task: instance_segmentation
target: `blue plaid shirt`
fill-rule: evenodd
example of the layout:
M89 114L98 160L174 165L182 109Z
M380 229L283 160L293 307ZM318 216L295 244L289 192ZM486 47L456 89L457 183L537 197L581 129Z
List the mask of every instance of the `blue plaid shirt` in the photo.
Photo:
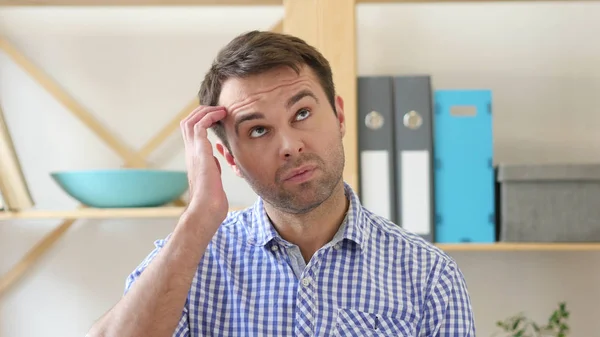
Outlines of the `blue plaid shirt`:
M422 239L364 208L351 188L346 183L345 188L350 204L345 220L333 240L317 251L306 266L297 246L283 240L272 226L265 212L260 197L254 206L242 211L230 212L210 243L200 263L174 336L364 336L475 337L474 320L464 278L455 261L440 250ZM126 291L163 246L167 239L155 241L156 247L126 280Z

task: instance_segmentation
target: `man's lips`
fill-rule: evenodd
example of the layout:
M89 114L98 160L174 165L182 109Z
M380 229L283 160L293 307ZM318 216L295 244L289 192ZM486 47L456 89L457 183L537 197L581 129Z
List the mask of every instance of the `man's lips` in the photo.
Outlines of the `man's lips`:
M285 175L283 179L284 181L291 180L295 178L299 178L301 176L311 172L315 170L316 169L316 165L304 165L300 167L289 172Z

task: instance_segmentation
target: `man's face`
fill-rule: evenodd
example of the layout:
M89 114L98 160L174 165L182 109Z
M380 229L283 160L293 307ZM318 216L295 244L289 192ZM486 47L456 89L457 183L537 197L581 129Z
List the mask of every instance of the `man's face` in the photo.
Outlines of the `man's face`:
M309 67L304 67L299 75L289 68L278 68L262 74L246 78L233 78L226 81L223 85L219 103L226 108L228 113L223 122L231 149L231 153L221 146L218 147L236 173L247 181L256 193L269 203L288 212L297 213L307 212L320 204L330 196L336 186L341 183L344 164L344 153L342 140L345 130L342 98L336 98L337 117L335 114L317 78Z

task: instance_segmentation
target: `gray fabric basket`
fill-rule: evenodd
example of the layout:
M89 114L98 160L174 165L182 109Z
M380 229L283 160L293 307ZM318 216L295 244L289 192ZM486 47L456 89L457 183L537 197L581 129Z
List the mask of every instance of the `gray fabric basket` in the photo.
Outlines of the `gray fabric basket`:
M499 165L498 170L498 179L500 186L500 206L501 214L500 241L509 242L600 242L600 164L565 164L563 165Z

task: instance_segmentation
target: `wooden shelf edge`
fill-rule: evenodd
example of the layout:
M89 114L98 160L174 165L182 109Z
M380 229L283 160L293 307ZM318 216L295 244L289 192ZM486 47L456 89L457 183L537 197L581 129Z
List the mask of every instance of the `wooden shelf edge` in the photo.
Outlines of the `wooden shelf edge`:
M502 2L524 2L522 3L531 2L533 3L538 2L569 2L569 0L355 0L357 4L358 3L369 4L382 4L405 3L479 3ZM600 0L581 0L585 2L591 2L598 1Z
M0 6L23 7L62 6L112 6L116 7L139 6L279 6L283 5L283 0L0 0ZM354 0L358 4L377 4L410 3L476 3L499 2L539 2L543 1L560 2L566 2L569 0ZM582 0L591 2L600 0Z
M53 219L98 219L121 218L175 218L180 216L185 207L167 206L164 207L136 208L108 208L104 209L96 208L84 208L77 210L31 210L15 212L0 212L0 220ZM230 211L240 210L245 207L231 207Z
M30 7L51 6L113 6L117 7L136 6L273 6L282 5L282 0L0 0L0 6Z
M167 206L164 207L136 208L109 208L105 209L93 208L86 208L71 210L31 210L16 212L12 212L0 211L0 220L24 220L61 219L65 220L70 219L116 219L120 218L124 219L129 218L176 218L180 216L185 207ZM496 242L494 243L459 243L453 244L435 243L435 246L447 252L461 252L476 251L480 252L491 251L503 251L507 252L516 251L600 251L600 242L545 243L525 242ZM231 207L230 211L240 210L247 207Z
M434 244L439 248L448 252L473 251L504 251L508 252L513 251L600 251L600 242L596 243L591 243L585 242L579 243L575 242L571 243L536 243L498 242L496 243L484 243L462 244Z
M78 210L30 210L14 212L4 212L0 213L0 220L33 219L71 219L94 218L98 219L103 218L143 218L166 217L174 217L180 215L184 208L182 207L170 207L140 208L127 208L117 209L109 208L105 209L91 208L85 208Z

